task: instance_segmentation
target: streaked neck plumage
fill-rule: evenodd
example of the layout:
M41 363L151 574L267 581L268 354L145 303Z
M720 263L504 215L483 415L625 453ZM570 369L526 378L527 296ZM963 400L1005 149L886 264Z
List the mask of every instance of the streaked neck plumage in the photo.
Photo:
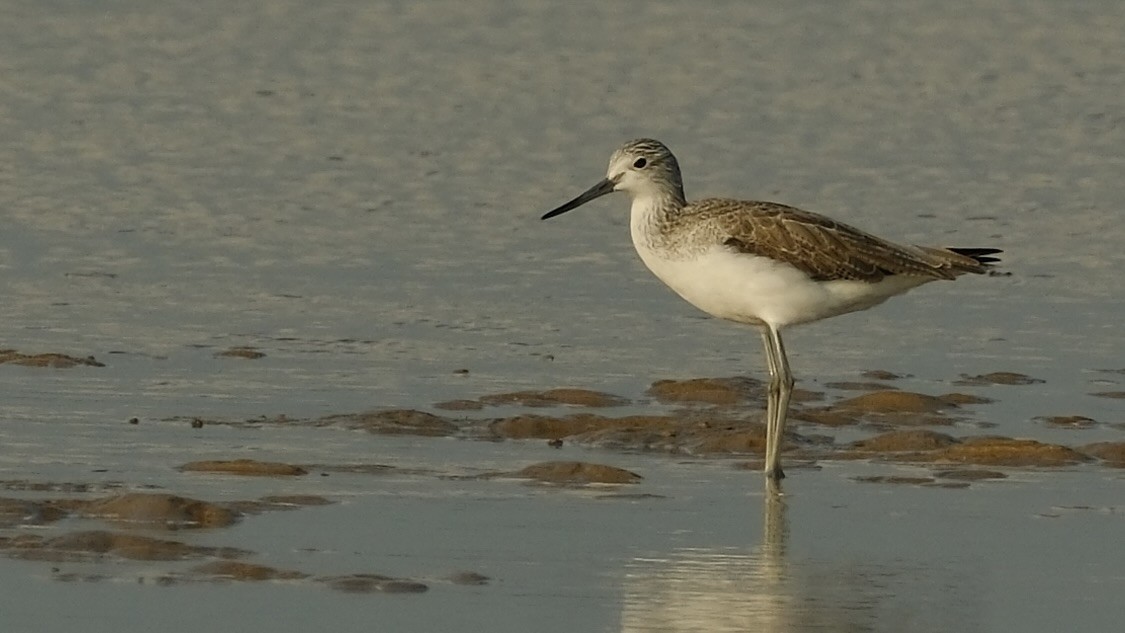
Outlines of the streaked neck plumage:
M638 250L644 247L650 249L665 247L668 230L687 205L682 186L679 182L669 182L659 186L657 182L633 194L630 217L630 224L633 241Z

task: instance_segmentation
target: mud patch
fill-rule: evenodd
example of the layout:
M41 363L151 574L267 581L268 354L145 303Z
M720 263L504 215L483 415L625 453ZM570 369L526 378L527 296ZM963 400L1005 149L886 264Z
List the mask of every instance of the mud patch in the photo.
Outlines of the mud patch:
M912 485L918 485L933 484L936 479L928 477L890 476L884 475L877 476L861 476L853 477L852 480L862 483L899 484Z
M404 475L440 475L440 471L418 468L404 468L382 464L339 464L335 465L321 464L305 465L309 471L318 471L322 473L340 473L374 475L389 475L393 474Z
M863 476L853 477L852 480L861 483L895 484L900 485L910 485L934 488L957 489L964 489L970 487L970 482L966 481L941 481L937 480L932 477L917 477L888 475L886 476Z
M957 469L953 470L942 470L935 473L936 477L942 479L973 482L974 481L1004 479L1008 477L1005 473L993 470L973 469Z
M225 560L207 562L192 568L191 572L196 575L210 577L216 580L251 581L298 580L308 578L310 574L293 570L281 570L266 566L237 561Z
M238 346L232 347L226 350L214 353L214 357L219 358L261 359L267 355L253 347L245 346Z
M900 375L889 371L875 369L877 370L866 370L861 373L862 377L873 380L886 381L896 380L908 377L907 375Z
M285 509L303 507L331 505L334 501L317 495L269 495L261 498L260 503L267 504L272 508Z
M743 416L724 415L721 409L683 411L676 415L640 415L612 418L591 414L577 414L561 417L526 415L496 420L489 425L490 436L508 439L545 439L558 443L564 438L574 443L602 449L691 454L696 455L759 454L764 450L764 425L758 421L764 414L756 412ZM790 445L806 445L818 443L816 438L787 431L784 443Z
M880 390L841 400L828 406L799 408L791 412L791 416L799 420L831 427L836 427L869 424L879 427L896 426L946 426L954 424L957 420L945 412L959 410L961 402L974 401L972 397L959 394L951 394L944 396L933 396L925 394L895 390Z
M1083 429L1088 429L1097 426L1098 422L1094 419L1078 415L1071 415L1069 416L1041 416L1034 418L1034 420L1056 428Z
M638 483L642 478L639 474L612 466L573 461L552 461L532 465L515 472L511 476L530 479L544 483L573 485L582 484L604 483L609 484L625 484Z
M308 474L307 470L299 466L276 462L266 462L249 459L238 459L236 460L208 460L191 462L181 465L178 469L184 472L199 472L251 476L302 476Z
M473 586L480 586L488 584L491 580L489 577L477 572L461 570L451 573L445 579L451 583L456 585Z
M81 505L79 512L82 516L167 529L194 528L213 528L230 526L238 520L239 514L227 507L218 504L167 494L130 493L87 502Z
M933 413L958 406L940 397L918 393L893 390L886 390L873 392L836 402L834 408L846 411L883 414L890 413Z
M863 416L861 412L854 410L839 409L831 406L825 407L813 407L790 410L789 419L805 422L828 427L840 427L860 425L863 421Z
M92 356L81 358L59 353L22 354L13 349L2 349L0 353L0 364L6 363L33 367L70 368L78 366L106 367L103 363L99 362Z
M457 399L459 400L453 400L445 401L434 404L434 408L451 411L463 411L482 410L486 406L477 400Z
M41 526L56 522L68 515L68 511L55 502L23 499L0 498L0 528L9 528L21 526Z
M908 462L959 463L990 466L1030 467L1061 467L1089 461L1090 457L1069 447L1029 440L990 436L977 436L959 439L952 436L925 430L888 432L871 438L854 442L845 453L833 456L839 458L868 458L877 456L894 461Z
M670 416L629 416L613 418L592 414L576 414L559 417L544 416L529 414L495 420L489 424L488 430L496 437L508 439L561 439L614 428L629 429L650 429L669 430L677 426L677 418Z
M1091 460L1087 456L1066 446L1042 443L1034 440L999 437L969 437L958 443L937 451L927 456L920 457L920 461L955 462L985 465L1023 467L1058 467L1078 464Z
M844 381L842 382L834 382L824 383L826 388L844 391L883 391L896 390L897 388L893 386L878 382L868 382Z
M853 450L871 453L914 452L937 450L955 444L959 441L952 436L928 430L919 430L889 431L874 437L854 442L851 446Z
M1097 458L1104 461L1109 466L1121 468L1125 468L1125 441L1119 441L1117 442L1101 442L1090 444L1080 447L1083 453Z
M760 404L765 402L765 387L762 382L748 377L729 377L727 378L698 378L682 380L660 380L653 383L645 393L663 404L686 404L737 405Z
M332 415L320 418L312 423L317 426L339 425L349 429L365 431L371 433L393 435L410 435L434 437L449 436L457 432L458 428L452 421L429 413L411 409L406 409Z
M425 584L417 581L374 574L352 574L348 575L321 578L317 580L336 590L349 593L420 593L428 591L429 587Z
M240 500L228 502L224 504L233 511L244 516L261 514L266 512L295 510L304 507L312 506L329 505L333 503L331 500L313 495L278 495L265 497L255 500Z
M197 546L181 542L125 533L97 530L73 532L49 539L40 539L26 536L8 550L9 555L15 558L60 562L82 562L114 557L124 559L142 561L174 561L198 558L237 558L252 553L238 548Z
M98 520L121 526L149 529L177 530L184 529L207 529L227 527L235 524L246 514L331 504L330 500L314 495L274 495L251 501L233 501L220 504L164 493L128 493L97 499L48 499L44 500L0 498L0 528L11 528L46 525L67 517Z
M13 480L0 480L0 489L12 491L32 491L47 492L80 493L117 490L124 487L123 482L101 482L95 483L73 482L48 482L32 481L24 479L17 479Z
M994 402L993 399L977 395L954 392L955 393L944 394L938 397L942 400L948 403L960 406L963 405L989 404Z
M495 406L506 405L517 405L535 408L567 405L594 408L614 407L629 404L627 399L608 393L576 388L561 388L542 391L522 391L482 396L477 401L483 405Z
M961 379L953 384L968 386L1007 385L1026 385L1044 383L1045 381L1041 379L1034 378L1024 374L1013 372L993 372L991 373L973 376L962 374Z

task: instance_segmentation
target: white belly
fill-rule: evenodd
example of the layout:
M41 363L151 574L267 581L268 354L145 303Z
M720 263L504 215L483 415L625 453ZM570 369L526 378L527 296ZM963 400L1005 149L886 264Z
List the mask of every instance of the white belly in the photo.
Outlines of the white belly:
M757 325L770 324L776 327L805 323L872 307L895 295L932 280L931 278L894 275L874 283L858 281L815 282L793 266L766 258L736 252L717 246L692 259L667 259L654 250L636 244L641 259L653 273L688 302L713 316L737 322Z

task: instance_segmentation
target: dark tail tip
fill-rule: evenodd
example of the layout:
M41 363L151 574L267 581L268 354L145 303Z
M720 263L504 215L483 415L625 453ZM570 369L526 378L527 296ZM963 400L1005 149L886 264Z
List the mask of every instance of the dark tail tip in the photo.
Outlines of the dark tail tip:
M995 263L1000 262L1000 258L991 256L1004 252L1000 249L992 248L948 248L949 251L965 256L969 257L981 264L988 265Z

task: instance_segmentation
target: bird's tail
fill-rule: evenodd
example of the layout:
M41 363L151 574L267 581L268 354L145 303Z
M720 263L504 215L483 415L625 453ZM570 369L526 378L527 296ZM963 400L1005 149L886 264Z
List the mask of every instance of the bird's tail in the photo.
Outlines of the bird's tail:
M962 273L968 273L981 274L987 271L995 263L999 262L1000 258L992 256L1002 252L1002 249L990 248L942 248L922 247L927 253L941 262L941 268L950 273L947 278L952 278Z
M1000 258L991 256L1004 252L1000 249L992 248L947 248L948 251L971 258L981 265L990 265L1001 261Z

